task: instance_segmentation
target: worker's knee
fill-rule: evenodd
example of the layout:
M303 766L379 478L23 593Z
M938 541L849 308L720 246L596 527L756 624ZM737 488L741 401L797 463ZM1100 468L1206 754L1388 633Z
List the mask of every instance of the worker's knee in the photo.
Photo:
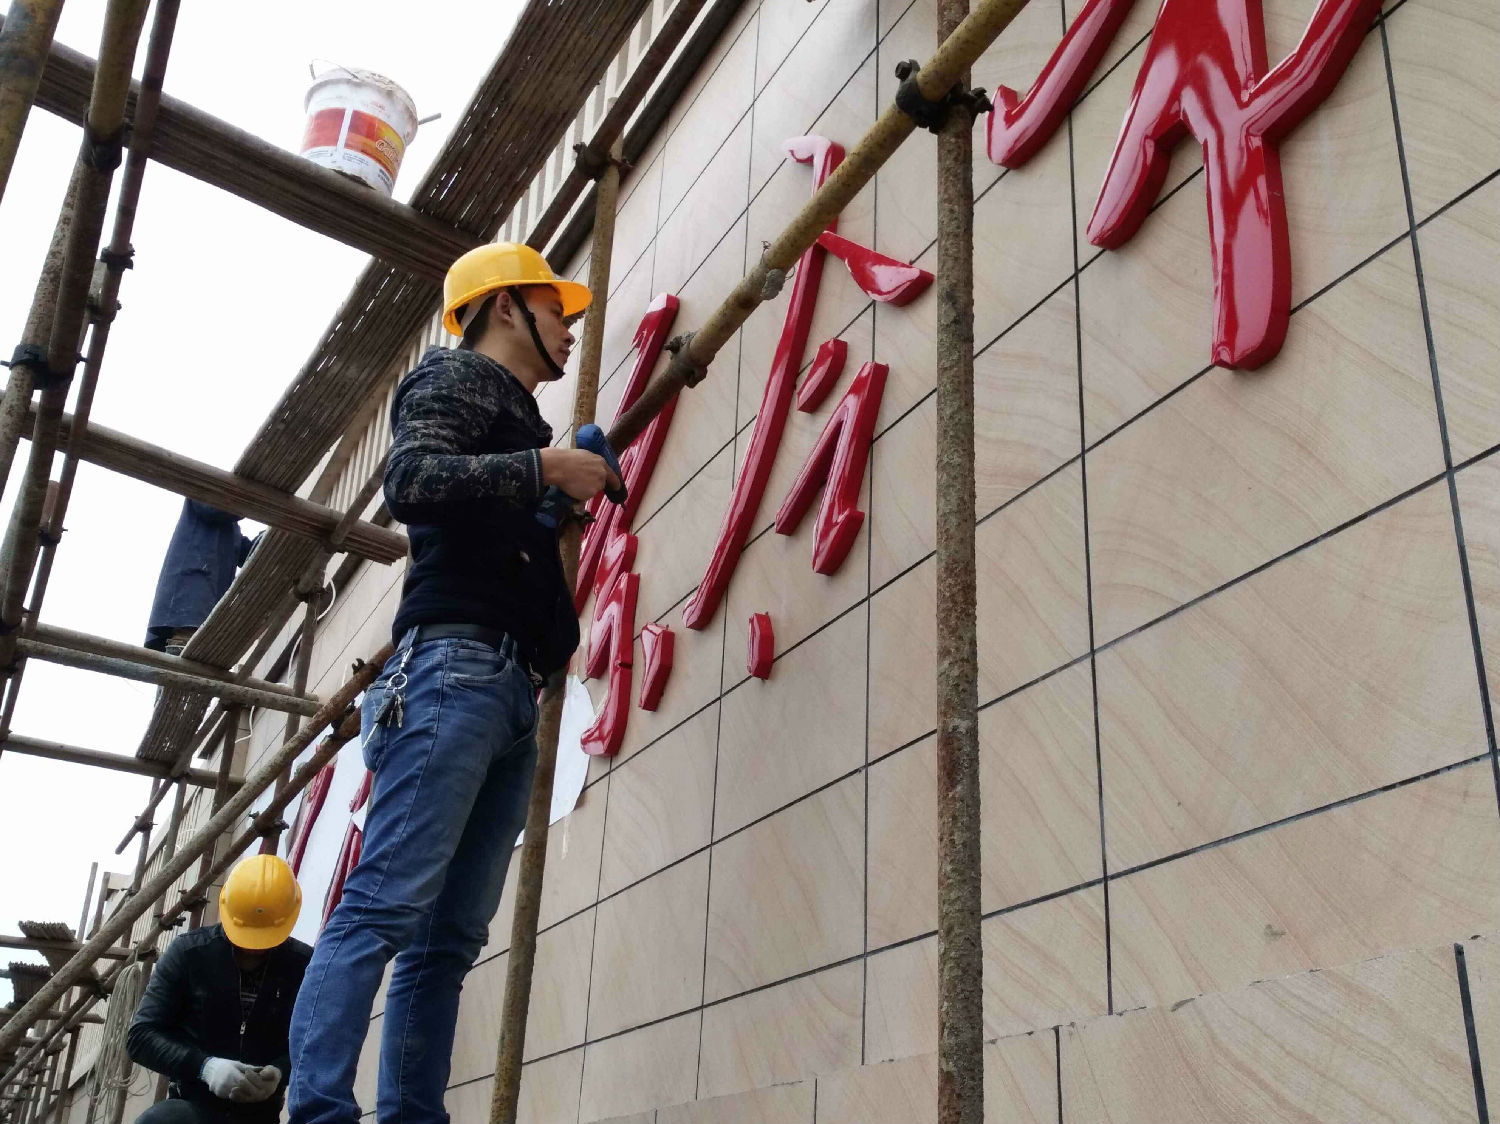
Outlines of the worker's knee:
M211 1118L192 1102L178 1098L169 1098L150 1107L136 1118L136 1124L209 1124Z

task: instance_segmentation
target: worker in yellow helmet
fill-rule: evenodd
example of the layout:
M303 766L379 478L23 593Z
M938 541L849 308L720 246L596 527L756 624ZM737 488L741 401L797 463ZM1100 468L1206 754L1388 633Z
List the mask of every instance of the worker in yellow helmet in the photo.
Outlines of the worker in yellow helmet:
M579 642L578 624L561 565L556 528L537 520L537 504L552 485L581 502L619 481L598 455L557 447L533 397L539 385L562 377L574 343L570 323L590 303L588 288L557 277L537 251L503 242L470 251L451 266L444 285L444 325L461 340L457 348L431 348L398 386L392 409L393 438L383 483L387 508L407 526L412 555L393 625L394 654L363 697L363 752L374 777L361 857L317 942L292 1021L289 1108L292 1124L355 1124L361 1114L352 1087L373 1001L388 961L394 957L382 1027L376 1110L378 1122L442 1123L460 989L487 938L515 841L524 824L536 753L537 690L563 669Z
M292 1010L312 949L290 936L301 909L301 891L287 862L274 855L254 855L237 863L220 892L218 924L189 931L175 938L157 963L127 1034L127 1052L134 1062L169 1077L169 1097L137 1117L137 1124L273 1124L278 1121L289 1067L288 1033Z

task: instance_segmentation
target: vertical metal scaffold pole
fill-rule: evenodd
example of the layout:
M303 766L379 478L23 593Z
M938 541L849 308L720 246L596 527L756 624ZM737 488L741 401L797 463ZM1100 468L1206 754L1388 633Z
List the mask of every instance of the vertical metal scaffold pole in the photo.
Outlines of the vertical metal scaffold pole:
M553 778L566 685L566 674L561 683L544 691L537 733L538 753L519 870L490 1118L491 1124L513 1124L516 1120L549 825ZM616 141L598 179L589 279L592 301L586 313L573 416L573 432L594 420L601 362L620 175L620 143ZM577 521L569 520L560 541L564 572L570 593L576 584L582 530Z
M976 522L973 363L973 238L972 115L966 106L952 106L937 141L938 225L936 287L936 540L937 727L939 1023L938 1120L943 1124L981 1124L983 1117L983 1013L980 872L980 809L977 710ZM941 44L968 14L968 0L939 0L938 40ZM967 86L967 72L958 81Z

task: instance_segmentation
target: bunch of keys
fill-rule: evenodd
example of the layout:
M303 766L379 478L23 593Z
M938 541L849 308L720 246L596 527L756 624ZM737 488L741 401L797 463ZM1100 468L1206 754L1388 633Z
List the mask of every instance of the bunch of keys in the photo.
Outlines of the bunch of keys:
M408 679L404 670L411 657L414 645L407 647L398 668L384 688L382 702L373 719L375 725L402 727L404 719L404 692Z

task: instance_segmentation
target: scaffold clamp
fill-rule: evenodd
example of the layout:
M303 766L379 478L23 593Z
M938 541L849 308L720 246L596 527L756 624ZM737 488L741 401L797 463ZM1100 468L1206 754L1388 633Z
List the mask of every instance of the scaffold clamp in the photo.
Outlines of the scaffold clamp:
M936 134L943 128L952 109L957 108L967 113L971 122L982 113L989 111L994 107L983 88L966 89L961 83L957 83L939 100L929 100L922 93L916 79L921 67L917 60L909 59L896 64L895 73L901 83L896 92L895 101L897 108L910 117L917 126Z

